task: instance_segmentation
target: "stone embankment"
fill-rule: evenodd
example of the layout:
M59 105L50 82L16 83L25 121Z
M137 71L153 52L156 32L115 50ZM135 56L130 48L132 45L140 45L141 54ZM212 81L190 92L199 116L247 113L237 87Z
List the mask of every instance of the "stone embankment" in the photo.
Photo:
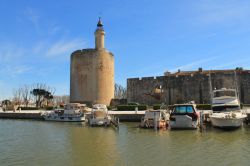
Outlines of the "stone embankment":
M0 118L3 119L32 119L41 120L44 118L40 115L42 115L42 111L40 110L32 110L24 111L26 110L21 111L17 110L19 111L1 111L0 114Z
M0 111L0 119L28 119L41 120L43 119L42 114L45 111L39 110L23 110L19 111L19 110L17 111ZM109 111L109 114L115 116L113 117L119 118L120 121L129 121L133 122L140 121L143 116L144 116L145 112L146 111ZM88 113L86 116L88 117Z

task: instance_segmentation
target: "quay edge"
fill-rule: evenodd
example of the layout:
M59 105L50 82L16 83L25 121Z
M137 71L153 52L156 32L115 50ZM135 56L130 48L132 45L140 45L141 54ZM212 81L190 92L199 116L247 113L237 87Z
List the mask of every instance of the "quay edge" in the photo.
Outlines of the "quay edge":
M5 112L0 112L0 119L28 119L39 120L43 120L42 113L41 111L17 111L15 112L11 111L7 111Z

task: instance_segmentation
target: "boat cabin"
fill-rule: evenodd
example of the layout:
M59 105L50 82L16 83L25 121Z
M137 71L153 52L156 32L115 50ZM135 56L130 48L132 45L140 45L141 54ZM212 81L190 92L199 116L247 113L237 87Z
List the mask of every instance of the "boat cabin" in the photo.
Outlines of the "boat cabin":
M187 115L191 117L193 121L196 121L198 118L198 114L196 110L196 109L193 104L177 104L179 105L174 105L174 107L171 113L170 114L170 121L175 121L175 116L178 115Z

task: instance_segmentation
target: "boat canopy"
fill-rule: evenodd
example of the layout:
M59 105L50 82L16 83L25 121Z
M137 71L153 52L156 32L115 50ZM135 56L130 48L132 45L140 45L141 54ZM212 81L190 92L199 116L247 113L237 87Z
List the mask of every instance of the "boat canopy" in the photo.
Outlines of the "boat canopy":
M194 113L195 111L193 105L175 105L174 109L172 113L181 114L190 113Z

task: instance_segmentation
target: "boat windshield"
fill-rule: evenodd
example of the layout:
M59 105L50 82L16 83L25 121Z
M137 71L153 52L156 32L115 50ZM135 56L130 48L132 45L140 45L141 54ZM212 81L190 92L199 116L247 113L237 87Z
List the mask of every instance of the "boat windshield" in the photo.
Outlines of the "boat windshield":
M214 106L216 107L212 107L212 110L215 112L225 112L236 111L240 111L240 107L238 106Z
M194 113L194 111L193 106L189 105L191 106L175 106L175 108L173 112L174 113L179 114L190 113Z
M218 91L214 92L214 97L218 97L225 96L235 97L236 96L236 92L231 90L232 91Z

